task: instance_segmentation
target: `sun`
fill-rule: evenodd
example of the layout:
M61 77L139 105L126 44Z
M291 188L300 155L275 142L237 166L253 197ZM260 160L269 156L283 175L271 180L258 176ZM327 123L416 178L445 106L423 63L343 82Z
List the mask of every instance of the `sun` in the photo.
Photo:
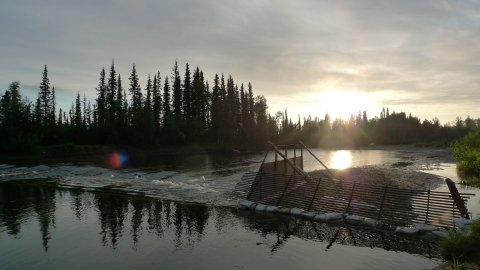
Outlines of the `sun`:
M337 118L340 118L347 121L350 117L350 115L356 115L360 112L363 113L363 111L373 111L374 108L372 104L374 98L365 94L361 94L351 91L330 91L317 94L316 94L314 98L316 101L313 105L312 111L316 112L318 116L324 116L327 112L330 116L331 121Z

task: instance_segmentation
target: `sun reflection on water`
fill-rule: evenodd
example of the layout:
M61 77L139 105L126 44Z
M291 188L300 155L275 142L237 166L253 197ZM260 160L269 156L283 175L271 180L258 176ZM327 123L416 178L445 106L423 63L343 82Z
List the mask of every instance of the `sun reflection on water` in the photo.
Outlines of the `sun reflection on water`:
M340 151L336 151L333 155L331 164L331 168L336 169L343 169L347 168L351 166L352 158L350 152L351 151L342 150L338 150Z

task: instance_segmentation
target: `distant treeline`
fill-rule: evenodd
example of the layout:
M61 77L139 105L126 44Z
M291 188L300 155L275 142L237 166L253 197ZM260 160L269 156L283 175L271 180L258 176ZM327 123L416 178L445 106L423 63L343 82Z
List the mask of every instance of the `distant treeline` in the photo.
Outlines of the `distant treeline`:
M121 76L116 72L113 60L108 75L102 67L98 85L96 89L97 97L92 103L79 93L69 110L56 109L55 88L50 86L47 67L43 69L37 100L33 102L20 94L20 82L14 81L0 98L0 149L5 152L33 152L38 145L68 144L91 145L95 144L144 146L181 145L196 143L215 143L241 149L263 148L268 140L281 144L302 141L311 146L328 147L356 146L373 144L400 144L423 142L446 145L469 132L480 128L480 119L474 120L469 117L464 120L458 117L455 123L442 125L437 118L430 121L407 115L403 112L390 114L388 108L380 113L380 117L368 119L365 110L347 119L331 119L327 113L323 119L308 117L294 122L288 117L287 110L271 115L267 113L268 106L266 98L260 95L254 96L251 83L237 85L231 75L225 80L224 75L215 74L211 87L198 67L191 71L188 62L182 78L176 61L170 75L162 78L160 72L149 75L143 91L134 64L129 79L128 91L123 86Z
M368 120L366 111L359 111L357 115L351 115L348 120L337 118L332 121L327 113L323 119L310 117L304 118L302 125L299 117L297 123L292 122L287 116L286 118L287 113L278 112L275 116L279 125L279 131L276 142L283 144L300 140L310 146L323 147L346 147L363 146L373 144L385 145L400 144L416 144L426 146L446 147L459 138L472 131L480 130L480 118L474 120L468 116L465 120L458 116L454 122L441 125L439 119L435 117L432 121L426 119L422 120L404 112L394 112L390 113L388 108L384 108L380 113L380 117L376 116Z

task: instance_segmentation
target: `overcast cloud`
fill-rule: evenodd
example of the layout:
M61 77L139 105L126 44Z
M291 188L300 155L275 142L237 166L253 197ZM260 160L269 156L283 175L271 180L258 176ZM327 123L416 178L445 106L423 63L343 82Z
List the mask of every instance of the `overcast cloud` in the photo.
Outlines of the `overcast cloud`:
M36 98L44 64L48 65L49 77L58 94L60 107L67 109L79 91L93 101L101 67L108 69L113 58L126 88L133 63L135 63L143 88L149 73L161 72L161 76L169 75L176 58L183 75L186 63L203 70L207 79L212 82L215 73L232 75L237 84L252 82L255 94L263 95L267 98L270 114L288 107L289 116L324 116L322 94L329 91L348 92L373 98L373 104L367 108L361 103L351 111L366 110L370 118L378 114L382 107L389 107L391 111L404 111L424 119L439 118L442 124L459 117L480 117L480 5L478 1L271 1L177 1L146 0L128 1L17 1L0 2L0 91L6 90L12 81L21 80L23 94Z

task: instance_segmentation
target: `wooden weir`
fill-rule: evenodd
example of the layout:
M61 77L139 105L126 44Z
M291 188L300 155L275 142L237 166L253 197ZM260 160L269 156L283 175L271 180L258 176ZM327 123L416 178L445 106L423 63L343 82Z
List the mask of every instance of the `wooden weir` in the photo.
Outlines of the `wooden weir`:
M273 143L272 147L275 151L275 162L265 163L265 159L258 172L250 172L245 174L233 191L233 197L237 199L245 199L259 203L289 208L296 207L307 211L323 213L342 213L352 215L356 215L379 220L383 224L399 226L407 226L417 223L422 223L447 228L455 228L454 218L463 217L469 219L466 203L472 194L443 192L431 190L424 190L404 189L391 186L383 186L367 184L355 181L349 181L339 180L332 177L310 177L303 169L303 147L299 157L287 158L287 146L284 155ZM282 160L277 160L277 154L281 156ZM314 156L302 143L308 152Z

